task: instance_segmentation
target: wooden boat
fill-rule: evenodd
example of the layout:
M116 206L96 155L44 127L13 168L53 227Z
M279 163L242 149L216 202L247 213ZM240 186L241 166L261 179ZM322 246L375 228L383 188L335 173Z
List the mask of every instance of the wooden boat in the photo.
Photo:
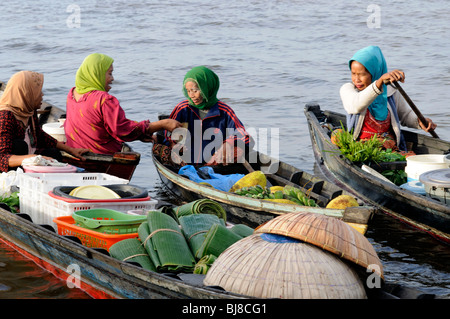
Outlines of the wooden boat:
M14 214L0 207L0 239L33 261L38 265L62 279L74 284L94 298L106 299L115 298L139 299L146 298L160 298L233 299L245 297L212 288L204 287L202 283L203 277L192 274L175 275L171 274L162 274L148 271L134 264L120 261L111 257L106 250L84 247L76 237L58 235L49 225L40 226L33 223L28 215Z
M178 168L163 165L158 157L153 154L152 159L162 182L175 196L187 202L202 198L207 198L222 204L227 213L227 217L231 222L247 224L251 227L255 227L283 213L296 212L312 212L322 214L343 220L351 224L363 233L367 230L367 225L374 211L373 207L362 206L348 208L344 210L338 209L328 209L324 208L328 202L339 195L348 194L342 188L283 162L277 160L259 152L255 152L256 156L248 155L258 160L254 163L238 163L227 166L217 166L213 168L215 173L224 174L237 173L246 174L254 170L260 170L265 173L268 181L272 186L282 186L289 185L299 188L317 202L320 207L313 207L281 203L241 196L234 193L222 191L193 181L186 177L178 174Z
M105 173L129 180L131 179L136 168L140 161L140 153L133 151L131 147L125 143L122 152L118 152L110 155L91 153L91 152L84 155L87 161L81 161L67 153L63 152L63 162L70 164L83 169L87 172ZM65 112L64 110L46 102L43 102L40 110L38 110L39 120L41 125L48 123L58 122L59 119L65 117ZM0 96L4 88L5 84L0 81Z
M146 270L135 264L118 260L110 256L106 250L86 247L82 245L77 237L58 235L53 228L47 225L38 225L33 223L27 214L13 214L0 206L0 240L9 245L42 268L45 269L74 287L78 287L94 298L103 299L117 298L122 299L185 299L192 304L192 299L226 299L228 303L234 300L239 303L241 299L254 299L248 296L241 295L225 291L219 287L212 287L204 286L203 279L205 275L191 274L170 274L158 273ZM407 287L393 283L386 282L379 288L367 289L367 296L372 299L408 299L437 298L432 294L426 294L413 288ZM179 311L183 304L178 302L176 307L170 309ZM253 302L249 300L245 303Z
M338 184L365 202L378 207L386 213L414 227L430 234L434 237L450 244L450 206L444 204L437 200L418 194L385 181L365 171L359 166L352 163L340 154L339 148L331 142L329 125L336 128L347 124L345 115L326 110L322 111L318 104L306 104L304 112L308 123L314 156L319 170L328 180ZM404 135L407 143L416 154L445 154L450 152L450 142L403 130ZM372 166L377 172L386 169L404 169L407 162L392 162Z

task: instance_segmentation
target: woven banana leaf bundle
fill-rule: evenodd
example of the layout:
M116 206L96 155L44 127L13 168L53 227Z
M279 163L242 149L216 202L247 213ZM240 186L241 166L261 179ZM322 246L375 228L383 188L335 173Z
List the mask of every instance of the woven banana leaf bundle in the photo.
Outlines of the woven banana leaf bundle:
M236 234L224 226L219 224L214 224L210 229L206 235L205 239L202 244L195 256L197 259L201 259L203 257L207 255L211 255L218 256L225 250L230 246L236 242L242 239L242 237Z
M217 258L216 256L212 255L207 255L203 257L202 257L195 266L194 270L194 274L206 274L214 262Z
M180 225L190 248L194 256L196 256L198 251L202 245L210 228L215 224L223 224L223 220L219 219L216 215L204 214L196 214L194 215L188 215L180 217L179 220Z
M138 230L139 237L158 272L193 272L195 264L195 260L183 234L180 229L178 224L173 218L168 215L158 211L152 211L148 213L147 222L142 223Z
M165 212L173 216L177 221L180 217L195 214L209 214L216 215L219 219L223 219L224 222L226 222L226 212L222 206L218 203L212 200L208 199L199 199L183 205L169 209L166 209Z
M230 230L234 233L242 237L243 238L247 237L253 234L254 230L254 229L246 225L242 224L235 224L237 225L233 225Z
M135 238L121 240L110 247L109 252L111 256L122 261L134 262L139 264L142 268L153 271L156 271L156 268L139 239Z

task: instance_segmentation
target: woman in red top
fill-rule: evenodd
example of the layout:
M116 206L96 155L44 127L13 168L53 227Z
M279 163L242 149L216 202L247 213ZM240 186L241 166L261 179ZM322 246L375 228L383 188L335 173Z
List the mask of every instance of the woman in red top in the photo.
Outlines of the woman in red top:
M108 93L114 78L112 74L113 70L113 59L103 54L95 53L86 57L76 73L75 87L71 89L68 95L66 108L67 114L64 126L68 145L75 147L81 147L88 148L91 152L101 154L111 154L121 151L123 142L128 142L139 140L146 142L153 141L152 134L157 131L164 129L171 131L182 125L177 121L168 119L151 123L147 120L139 122L127 119L125 113L117 99Z
M43 95L42 90L44 76L39 73L28 71L22 71L13 75L9 81L0 99L0 172L6 172L12 168L20 167L24 159L36 156L36 154L44 155L47 159L52 158L61 161L62 157L59 150L62 150L75 156L82 159L82 155L89 150L70 147L63 143L58 141L43 131L39 125L36 111L40 108Z

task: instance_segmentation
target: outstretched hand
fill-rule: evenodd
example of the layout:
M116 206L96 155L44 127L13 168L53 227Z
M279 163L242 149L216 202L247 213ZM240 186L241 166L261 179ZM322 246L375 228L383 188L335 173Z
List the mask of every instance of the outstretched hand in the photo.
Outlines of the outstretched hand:
M164 122L163 123L163 126L166 130L171 132L177 128L181 128L184 126L179 121L172 119L165 119L160 121Z

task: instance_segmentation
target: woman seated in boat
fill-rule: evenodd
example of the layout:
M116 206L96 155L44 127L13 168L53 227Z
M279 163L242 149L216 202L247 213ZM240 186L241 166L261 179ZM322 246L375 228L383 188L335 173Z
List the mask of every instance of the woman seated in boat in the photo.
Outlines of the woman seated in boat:
M406 104L400 93L390 85L385 85L394 81L405 82L405 73L399 70L387 71L387 65L381 49L377 46L368 46L356 52L349 62L352 82L344 84L340 90L340 95L347 114L347 130L353 130L353 138L361 140L369 139L376 135L384 141L384 148L407 153L406 145L400 129L400 124L411 128L422 129L426 131L436 128L437 125L427 118L428 123L421 123L417 116Z
M226 165L239 162L244 154L250 147L253 142L242 123L231 107L218 99L217 95L220 84L219 77L209 68L202 66L197 66L187 72L184 78L182 89L186 99L179 103L173 110L169 117L184 124L187 129L182 137L184 142L178 144L172 136L165 131L165 144L172 147L172 153L176 151L175 155L179 155L184 163L189 164Z
M54 159L62 162L62 157L60 150L64 151L83 160L82 154L88 152L87 149L71 147L57 140L43 131L40 126L38 121L37 112L41 105L43 95L42 91L44 76L40 73L29 71L22 71L13 75L8 82L4 92L0 99L0 171L3 172L19 167L25 159L41 155L48 160Z
M69 91L66 104L66 120L64 126L68 145L75 147L84 147L97 154L112 154L116 152L121 152L123 143L138 140L145 142L153 142L153 132L164 129L170 131L181 126L179 122L169 119L153 122L146 120L138 122L128 119L117 98L109 94L113 80L113 59L105 54L94 53L86 57L76 73L75 86Z

